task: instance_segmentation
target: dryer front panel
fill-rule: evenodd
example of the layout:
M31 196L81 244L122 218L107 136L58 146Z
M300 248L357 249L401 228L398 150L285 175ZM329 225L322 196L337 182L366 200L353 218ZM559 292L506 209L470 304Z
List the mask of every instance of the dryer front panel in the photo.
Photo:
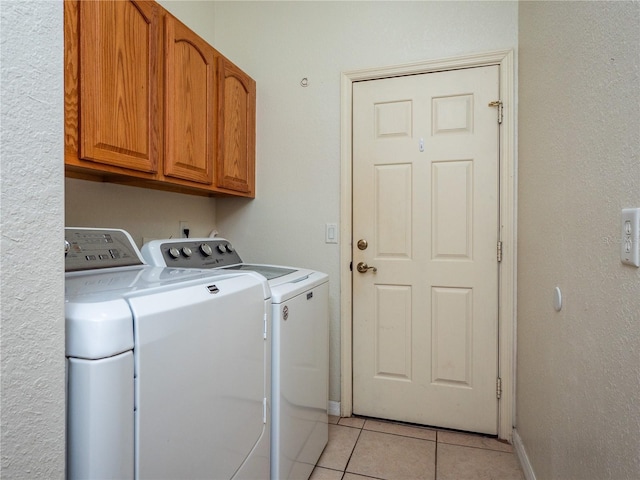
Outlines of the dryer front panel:
M129 299L134 316L136 379L136 478L187 479L205 478L230 479L265 436L269 445L266 419L267 377L269 357L265 336L266 309L262 284L253 277L243 275L215 283L205 284ZM263 475L268 479L269 469L267 461Z

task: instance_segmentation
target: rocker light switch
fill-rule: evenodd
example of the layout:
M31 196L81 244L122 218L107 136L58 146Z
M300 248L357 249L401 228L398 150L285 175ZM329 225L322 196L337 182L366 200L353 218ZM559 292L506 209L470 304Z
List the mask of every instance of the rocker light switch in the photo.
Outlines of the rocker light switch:
M635 266L640 268L640 208L628 208L622 210L621 241L621 259L622 263Z
M338 228L337 224L331 223L327 223L325 229L325 243L334 243L334 244L338 243Z

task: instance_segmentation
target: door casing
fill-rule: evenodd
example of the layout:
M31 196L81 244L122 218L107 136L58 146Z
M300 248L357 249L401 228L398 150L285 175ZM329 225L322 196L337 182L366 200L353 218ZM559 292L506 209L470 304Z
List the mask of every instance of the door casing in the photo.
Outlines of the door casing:
M502 260L500 264L498 316L498 370L501 381L501 395L498 407L498 438L512 442L512 432L515 421L516 281L516 208L517 190L515 132L515 102L514 55L513 50L504 50L400 65L343 72L341 82L341 235L344 240L340 246L341 284L341 397L340 416L350 416L352 412L352 397L353 393L352 378L352 285L350 265L352 258L352 128L352 83L358 81L491 65L500 65L500 99L503 103L503 118L500 130L500 176L499 180L500 198L500 239L502 243Z

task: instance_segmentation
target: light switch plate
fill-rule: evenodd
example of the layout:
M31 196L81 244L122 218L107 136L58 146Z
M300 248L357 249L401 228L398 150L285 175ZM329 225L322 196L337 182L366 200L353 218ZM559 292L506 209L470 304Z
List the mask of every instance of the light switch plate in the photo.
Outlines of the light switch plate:
M336 244L338 243L338 225L334 223L327 223L325 227L325 243L329 243Z
M622 263L635 266L640 268L640 208L626 208L622 210L621 220L621 259Z

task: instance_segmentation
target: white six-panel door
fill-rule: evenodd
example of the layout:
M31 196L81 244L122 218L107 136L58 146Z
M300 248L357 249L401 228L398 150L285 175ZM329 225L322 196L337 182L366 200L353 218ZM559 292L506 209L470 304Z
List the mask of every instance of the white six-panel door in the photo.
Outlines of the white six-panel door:
M499 98L499 66L491 66L359 82L353 84L353 413L362 415L493 434L497 433L498 291L499 133L496 108L488 105ZM361 262L372 268L360 273L357 267Z

